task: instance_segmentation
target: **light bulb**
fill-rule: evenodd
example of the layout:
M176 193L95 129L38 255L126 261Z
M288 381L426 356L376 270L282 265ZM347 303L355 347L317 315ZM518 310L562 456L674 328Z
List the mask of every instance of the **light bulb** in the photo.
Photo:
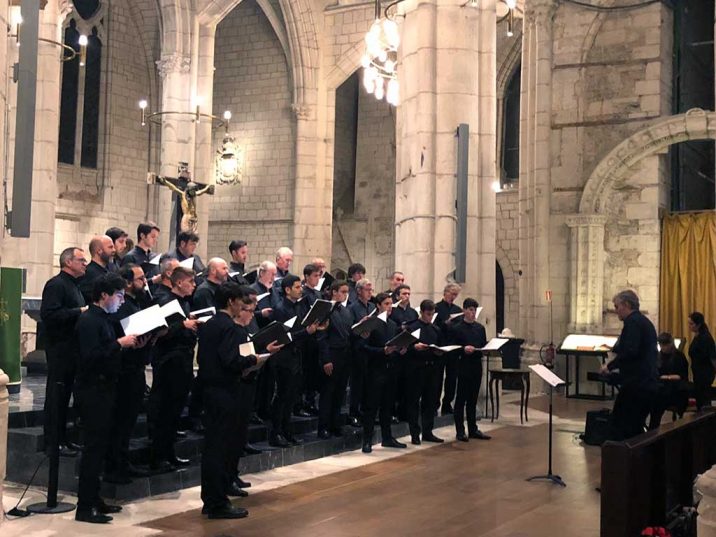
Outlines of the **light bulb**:
M371 61L370 57L366 54L364 54L361 59L361 64L363 68L366 68L370 66Z
M147 108L148 104L147 100L143 99L139 101L139 107L141 110L145 110Z
M501 186L500 181L496 180L492 182L492 190L495 192L500 192L501 190Z
M82 34L79 37L79 46L84 47L86 47L88 43L88 38L86 35Z
M511 10L516 8L516 0L504 0L509 9L511 9Z
M383 87L382 85L377 85L375 89L375 96L377 100L382 100L384 96L384 92Z
M226 110L223 115L224 120L228 121L232 118L232 114L231 111L227 110Z
M364 89L365 87L367 93L372 94L375 90L375 84L373 80L369 78L364 76Z
M381 63L386 61L387 59L387 52L385 49L381 49L378 55L377 54L378 59Z
M399 83L397 79L390 79L387 86L387 91L386 98L388 102L394 106L397 106L399 99Z

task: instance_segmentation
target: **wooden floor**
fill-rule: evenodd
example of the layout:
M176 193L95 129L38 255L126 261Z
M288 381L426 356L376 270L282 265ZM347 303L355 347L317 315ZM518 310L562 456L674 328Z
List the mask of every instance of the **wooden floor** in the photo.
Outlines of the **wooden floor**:
M163 531L161 535L184 536L300 536L323 537L398 535L455 535L501 537L599 536L599 495L595 490L599 479L600 455L599 448L582 446L575 436L576 423L555 425L554 470L568 483L566 489L545 482L527 483L526 478L547 471L547 426L523 427L505 427L495 431L491 441L448 444L253 495L235 503L249 509L249 518L236 521L209 521L196 510L153 521L146 526ZM606 405L557 398L555 402L557 416L583 421L586 410ZM546 399L542 398L529 406L546 411Z

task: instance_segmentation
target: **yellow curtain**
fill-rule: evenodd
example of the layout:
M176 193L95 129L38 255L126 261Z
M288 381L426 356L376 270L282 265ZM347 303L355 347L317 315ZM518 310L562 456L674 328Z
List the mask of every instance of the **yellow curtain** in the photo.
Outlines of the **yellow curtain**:
M676 337L686 337L687 343L693 338L688 329L688 314L696 310L703 313L712 333L716 333L716 211L667 215L663 220L660 280L660 330L670 332ZM688 355L686 346L684 352Z

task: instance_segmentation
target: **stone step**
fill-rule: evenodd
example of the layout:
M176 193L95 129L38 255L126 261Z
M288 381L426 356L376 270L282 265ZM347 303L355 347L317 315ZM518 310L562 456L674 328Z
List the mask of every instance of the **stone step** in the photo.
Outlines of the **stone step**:
M344 437L321 440L316 438L315 427L311 428L315 418L309 419L296 418L293 425L302 429L295 435L305 442L301 445L282 449L269 447L265 439L265 427L253 426L252 429L263 430L264 439L253 438L252 443L265 450L260 454L242 457L239 466L241 474L258 472L332 455L345 451L359 449L362 443L362 434L360 428L344 427ZM177 455L192 460L189 467L169 473L152 475L144 478L134 478L132 483L127 485L102 484L102 494L107 498L118 500L134 500L200 485L200 451L203 440L201 436L190 432L187 438L179 440L176 445ZM34 486L46 487L48 478L48 463L43 452L18 449L9 443L7 466L7 481L23 484L28 483L40 462L44 461L33 482ZM64 458L60 458L59 487L61 491L77 493L79 458ZM145 457L148 444L145 437L132 440L131 457L141 464ZM407 423L402 422L393 426L393 434L397 437L409 434ZM453 424L452 416L436 417L435 428ZM380 430L376 428L373 443L380 443Z

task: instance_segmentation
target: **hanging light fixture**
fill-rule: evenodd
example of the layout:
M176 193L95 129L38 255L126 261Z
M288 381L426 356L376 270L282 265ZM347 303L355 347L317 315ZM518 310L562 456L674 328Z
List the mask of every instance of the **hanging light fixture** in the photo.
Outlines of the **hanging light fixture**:
M504 16L500 16L500 11L504 12L504 8L501 8L498 12L498 23L507 20L507 26L506 35L511 38L514 34L514 26L515 10L517 10L517 0L501 0L499 1L507 7L507 11ZM478 0L468 0L463 6L464 7L468 6L474 8L478 7Z
M397 54L400 41L399 29L395 21L387 17L381 17L381 0L375 0L375 20L365 37L365 52L362 58L362 65L364 70L363 83L364 87L369 94L373 94L378 100L384 99L393 106L398 106L400 97L400 89L397 74Z

